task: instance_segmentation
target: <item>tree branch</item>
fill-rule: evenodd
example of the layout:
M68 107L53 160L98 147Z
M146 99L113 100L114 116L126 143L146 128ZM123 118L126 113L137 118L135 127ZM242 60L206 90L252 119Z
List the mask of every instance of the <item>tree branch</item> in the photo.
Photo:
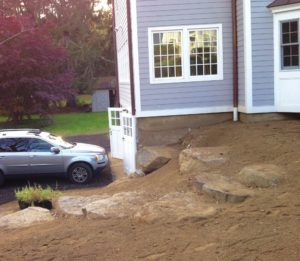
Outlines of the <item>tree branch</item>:
M22 34L33 30L35 29L33 28L25 30L24 30L16 34L15 34L8 38L0 42L0 46L6 43L7 42L12 40L16 38Z
M102 56L99 56L99 58L109 63L114 64L115 62L106 58Z

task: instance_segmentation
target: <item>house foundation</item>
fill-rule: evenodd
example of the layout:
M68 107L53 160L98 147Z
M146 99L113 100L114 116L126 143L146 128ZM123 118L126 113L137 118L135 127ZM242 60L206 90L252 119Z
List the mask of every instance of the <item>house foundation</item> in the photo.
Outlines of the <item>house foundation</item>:
M173 144L177 143L188 133L189 129L193 129L198 128L204 126L212 125L232 120L232 113L218 113L216 114L202 114L194 115L172 116L157 117L139 118L137 120L137 141L138 147L146 146L165 145Z

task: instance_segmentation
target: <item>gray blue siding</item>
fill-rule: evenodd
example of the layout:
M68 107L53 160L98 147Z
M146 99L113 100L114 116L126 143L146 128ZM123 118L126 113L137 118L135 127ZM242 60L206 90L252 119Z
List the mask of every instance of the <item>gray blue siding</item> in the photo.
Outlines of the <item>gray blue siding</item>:
M231 17L231 0L208 0L204 1L194 0L137 0L137 12L138 34L140 74L141 100L142 111L169 109L200 108L205 107L228 106L232 106L232 40ZM174 26L191 25L203 25L205 24L223 24L224 80L220 81L195 82L162 84L150 84L148 41L148 27Z
M237 25L238 33L238 66L239 96L239 105L241 106L245 106L245 73L244 44L244 19L243 8L244 8L243 4L243 0L238 0L237 3L237 19L238 27Z
M253 73L253 106L270 106L274 105L274 70L273 25L273 19L272 14L266 6L272 2L269 0L252 0L251 3L252 27L252 51Z

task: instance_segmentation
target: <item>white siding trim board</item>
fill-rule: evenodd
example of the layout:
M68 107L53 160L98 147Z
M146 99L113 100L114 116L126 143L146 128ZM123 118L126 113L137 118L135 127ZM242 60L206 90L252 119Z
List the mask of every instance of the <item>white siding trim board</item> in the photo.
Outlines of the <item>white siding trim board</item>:
M148 111L143 111L136 115L136 117L140 118L147 117L169 116L184 115L200 114L217 113L232 112L234 107L230 106L221 106L219 107L208 107L198 108L180 109L176 109Z
M244 54L245 82L245 104L246 112L251 114L253 102L252 99L252 90L253 86L252 79L253 81L252 65L253 67L252 58L252 32L251 11L251 0L244 0L243 6L244 16Z
M127 11L127 2L123 0L115 0L114 3L115 20L115 24L117 51L118 68L119 92L120 105L125 108L129 111L131 110L131 105L130 82L129 56L128 37Z
M139 67L140 69L139 58L139 50L138 37L137 6L137 2L138 1L134 0L131 3L131 18L132 38L133 66L134 70L133 75L134 73L134 84L135 104L136 114L139 114L141 111L141 99L140 78L140 72Z
M293 4L281 6L270 8L273 14L284 12L294 11L295 10L299 10L300 8L300 4L298 3L294 4Z

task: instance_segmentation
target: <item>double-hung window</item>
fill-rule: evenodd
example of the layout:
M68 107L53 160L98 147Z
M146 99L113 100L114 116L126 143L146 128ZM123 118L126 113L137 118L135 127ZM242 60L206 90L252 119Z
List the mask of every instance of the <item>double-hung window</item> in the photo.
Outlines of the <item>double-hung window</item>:
M223 80L223 61L222 38L222 25L207 25L205 26L185 26L181 27L149 28L149 49L150 83L164 83L181 82L198 81Z
M300 67L299 49L300 47L299 25L299 20L289 20L291 21L286 21L281 23L281 41L282 65L282 69L286 70L293 69L299 69Z

